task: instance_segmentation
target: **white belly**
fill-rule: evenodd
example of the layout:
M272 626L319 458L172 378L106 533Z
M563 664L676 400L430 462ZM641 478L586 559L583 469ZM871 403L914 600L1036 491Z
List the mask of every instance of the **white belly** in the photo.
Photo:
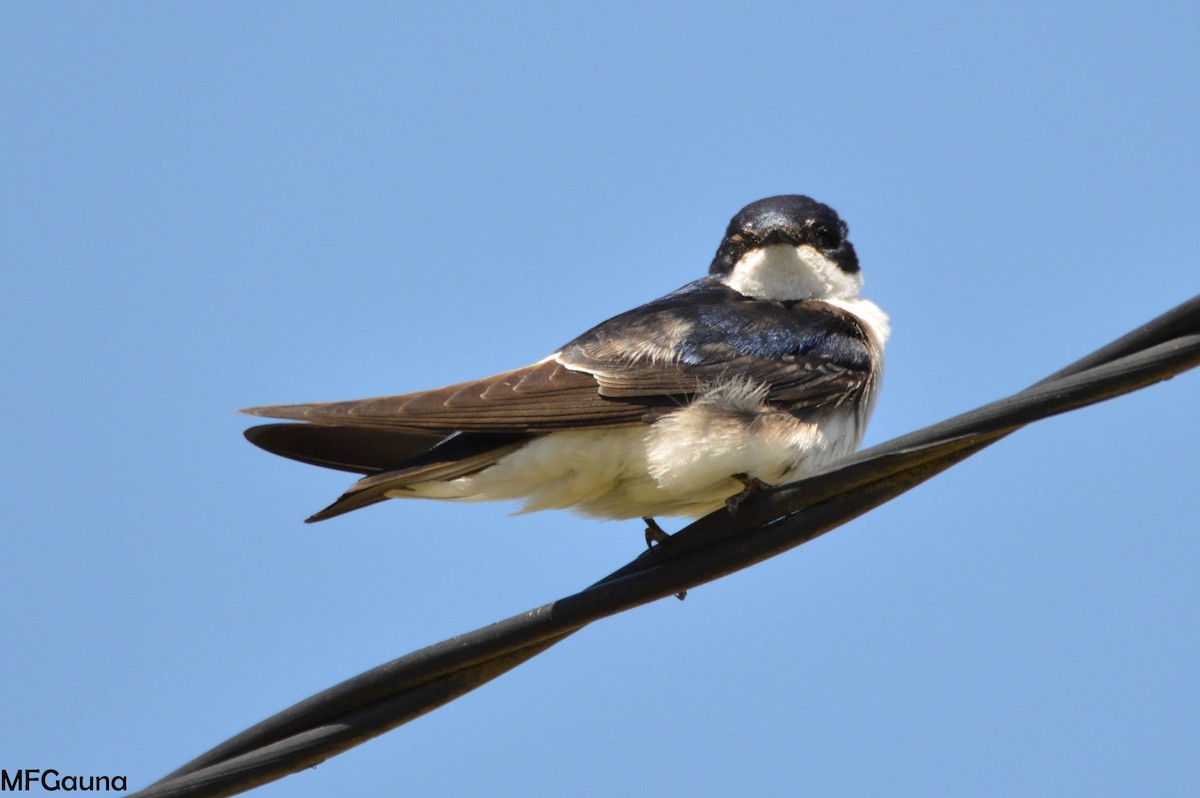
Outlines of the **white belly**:
M772 484L794 481L853 451L859 444L861 425L853 408L839 409L816 421L805 422L757 403L757 397L742 392L731 405L729 396L714 394L650 425L614 429L558 432L541 437L478 473L447 481L412 484L392 498L415 497L471 501L525 499L521 512L549 509L571 509L586 515L615 519L651 516L701 516L716 509L744 487L731 475L746 474Z

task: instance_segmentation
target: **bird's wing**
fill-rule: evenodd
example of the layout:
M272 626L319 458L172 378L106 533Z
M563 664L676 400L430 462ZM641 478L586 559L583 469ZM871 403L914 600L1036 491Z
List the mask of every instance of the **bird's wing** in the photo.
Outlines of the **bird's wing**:
M586 371L573 369L550 358L534 365L478 380L422 392L350 401L256 407L241 411L252 415L329 425L371 428L398 428L448 435L457 431L540 434L566 429L625 426L639 423L654 398L647 396L618 400L600 395L596 378Z

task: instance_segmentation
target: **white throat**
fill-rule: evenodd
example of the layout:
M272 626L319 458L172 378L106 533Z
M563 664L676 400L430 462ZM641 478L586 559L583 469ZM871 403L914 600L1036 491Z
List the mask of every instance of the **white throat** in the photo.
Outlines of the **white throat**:
M761 299L782 301L808 299L854 299L863 285L860 273L848 274L840 269L838 265L808 245L775 244L767 247L753 250L738 260L729 274L720 279L724 284L745 296Z

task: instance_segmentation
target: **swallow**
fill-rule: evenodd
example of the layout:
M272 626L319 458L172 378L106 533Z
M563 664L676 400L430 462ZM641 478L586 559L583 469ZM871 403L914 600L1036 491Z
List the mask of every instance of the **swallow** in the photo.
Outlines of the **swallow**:
M562 508L605 519L703 516L758 487L792 482L825 467L858 448L879 389L889 328L887 314L860 294L863 280L847 226L833 209L806 196L780 195L753 202L733 216L705 277L595 326L535 364L481 379L421 392L348 401L254 407L241 412L286 421L246 429L247 440L269 452L306 463L363 475L339 499L306 520L319 521L390 499L422 498L455 501L523 500L520 512Z

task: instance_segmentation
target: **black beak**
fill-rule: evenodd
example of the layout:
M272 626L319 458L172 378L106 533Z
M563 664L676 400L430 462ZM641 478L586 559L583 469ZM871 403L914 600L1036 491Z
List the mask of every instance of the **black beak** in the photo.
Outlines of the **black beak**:
M774 227L763 237L761 246L768 246L776 244L790 244L794 245L796 242L793 237L781 228Z

